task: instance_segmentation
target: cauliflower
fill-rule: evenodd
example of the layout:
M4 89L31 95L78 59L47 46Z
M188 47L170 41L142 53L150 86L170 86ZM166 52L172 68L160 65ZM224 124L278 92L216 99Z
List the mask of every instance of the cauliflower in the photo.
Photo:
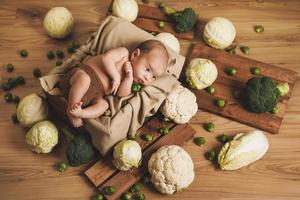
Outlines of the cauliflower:
M234 26L231 21L225 18L221 17L215 17L206 24L204 29L203 38L206 43L212 47L219 49L223 49L226 48L231 45L232 41L233 42L236 35L236 31Z
M188 122L191 118L191 117L195 115L198 109L198 106L196 102L196 96L190 91L186 88L179 86L178 88L169 94L160 109L164 116L170 119L179 124L183 124Z
M186 151L180 147L176 145L171 145L169 146L163 146L158 149L151 157L148 163L148 169L151 176L151 180L155 187L158 191L164 194L172 194L176 192L179 192L186 188L193 182L195 174L194 173L194 165L192 159Z
M52 122L45 120L46 121L39 122L34 125L29 131L26 136L26 143L31 146L32 151L34 151L38 153L47 153L51 152L52 148L58 143L58 131L56 127Z
M217 68L213 62L207 59L199 58L195 58L190 61L190 62L186 69L185 75L186 74L187 81L192 88L197 89L203 89L210 86L216 79L218 74Z
M268 149L269 145L267 138L261 131L257 130L246 134L242 133L236 135L233 140L228 142L222 147L218 156L218 162L220 165L221 169L226 170L235 170L245 166L261 158L265 154Z
M132 140L124 140L120 142L114 147L113 155L114 159L113 161L112 161L115 167L120 170L125 171L126 171L134 167L139 168L137 167L141 164L142 154L141 148L140 146L136 141Z
M177 53L179 54L180 52L180 44L178 40L173 34L165 32L161 32L163 33L160 33L156 36L158 40L165 44Z
M25 97L24 97L18 105L16 113L17 115L18 120L22 126L27 127L32 127L35 123L46 119L47 117L48 112L48 108L46 103L41 97L34 93L33 93L29 95Z

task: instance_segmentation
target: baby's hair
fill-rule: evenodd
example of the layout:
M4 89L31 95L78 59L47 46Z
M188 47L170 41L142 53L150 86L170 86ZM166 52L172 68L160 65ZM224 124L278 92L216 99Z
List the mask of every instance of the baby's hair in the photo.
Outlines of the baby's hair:
M162 50L163 54L165 57L168 63L169 57L169 55L166 48L163 43L157 40L150 39L152 40L147 40L139 44L136 48L139 48L142 54L145 53L147 53L156 48L158 48L161 52Z

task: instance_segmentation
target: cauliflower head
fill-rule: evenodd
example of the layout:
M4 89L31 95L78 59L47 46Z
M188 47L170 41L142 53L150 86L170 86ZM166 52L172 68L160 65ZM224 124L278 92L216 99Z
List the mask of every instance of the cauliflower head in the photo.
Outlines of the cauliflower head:
M122 18L128 20L132 22L133 21L137 18L138 14L138 5L136 1L134 0L114 0L112 7L112 13L114 16Z
M32 151L34 151L38 153L47 153L51 152L52 148L58 143L58 131L56 127L52 122L45 120L46 121L39 122L34 125L29 131L26 136L26 143L31 147Z
M186 188L193 182L195 174L194 173L194 165L192 160L189 154L185 150L180 147L176 145L171 145L167 146L163 146L158 149L151 157L148 163L148 169L151 176L151 180L155 187L158 191L164 194L172 194L176 192L179 192Z
M179 54L180 52L180 44L178 40L173 34L165 32L161 32L163 33L160 33L156 36L158 40L165 44L177 53Z
M211 61L207 59L199 58L195 58L190 61L190 62L186 69L185 76L186 74L187 81L192 88L197 89L203 89L210 86L217 78L218 74L217 68L215 64Z
M220 165L221 169L226 170L235 170L254 162L259 159L265 154L268 149L269 145L267 138L261 131L257 130L246 134L242 133L236 135L233 140L228 142L222 147L218 156L218 162Z
M124 140L120 142L119 142L114 148L113 154L114 160L112 161L115 167L120 170L125 171L126 171L134 167L138 168L141 163L142 155L142 151L140 146L136 141L132 140Z
M225 18L221 17L215 17L206 24L204 29L203 38L206 43L210 46L218 49L222 49L226 48L232 44L236 35L236 31L234 26L231 21Z
M16 113L19 121L22 126L27 127L32 127L35 123L46 119L47 117L48 112L48 108L46 103L41 97L34 93L33 93L29 95L25 97L24 97L18 105Z
M179 86L179 87L168 95L166 99L162 105L160 109L164 116L172 120L176 123L181 124L187 123L196 113L198 109L198 106L196 102L196 96L190 91L186 88Z

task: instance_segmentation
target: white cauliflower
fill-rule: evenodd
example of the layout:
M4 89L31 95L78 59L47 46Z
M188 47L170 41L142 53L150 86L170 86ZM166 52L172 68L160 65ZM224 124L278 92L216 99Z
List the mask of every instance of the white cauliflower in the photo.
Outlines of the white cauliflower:
M151 157L148 163L148 169L151 176L151 180L155 187L158 191L164 194L172 194L176 192L179 192L186 188L193 182L195 174L194 173L194 165L192 159L186 151L180 147L176 145L171 145L169 146L163 146L156 151Z
M195 115L198 109L198 106L196 102L196 96L190 91L186 88L179 86L178 88L169 94L160 109L164 116L170 119L179 124L183 124L188 122L191 118L191 117Z
M177 53L179 54L180 52L180 44L178 40L173 34L167 32L164 32L160 33L156 36L158 40L165 44Z

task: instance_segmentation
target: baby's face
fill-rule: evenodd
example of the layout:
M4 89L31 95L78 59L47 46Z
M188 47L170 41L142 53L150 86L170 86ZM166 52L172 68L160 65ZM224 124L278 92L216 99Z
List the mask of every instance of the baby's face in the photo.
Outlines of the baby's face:
M143 85L148 85L150 84L159 77L163 74L167 66L167 62L168 62L166 58L164 58L160 51L154 49L147 53L143 54L141 54L132 59L131 61L133 69L133 75L134 81Z

